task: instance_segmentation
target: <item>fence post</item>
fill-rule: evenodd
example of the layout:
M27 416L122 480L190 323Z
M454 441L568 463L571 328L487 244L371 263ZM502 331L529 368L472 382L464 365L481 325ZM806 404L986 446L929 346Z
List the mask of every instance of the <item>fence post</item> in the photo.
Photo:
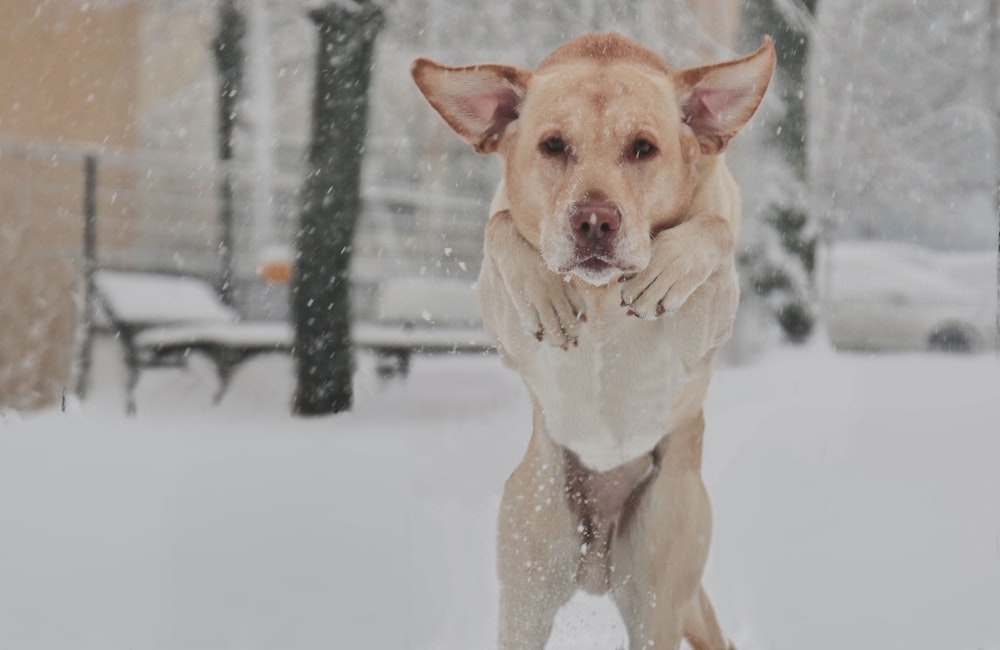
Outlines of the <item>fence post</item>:
M83 309L83 329L79 371L77 379L76 393L81 399L85 397L88 389L90 371L91 367L94 325L94 277L97 267L97 222L97 159L95 154L86 154L84 158L83 219L83 288L84 292Z
M222 174L220 182L220 234L219 249L221 265L219 284L220 295L225 304L232 305L234 297L234 253L235 233L234 196L232 172L234 131L236 127L238 103L242 94L244 54L242 42L246 32L245 21L234 0L225 0L218 5L218 31L213 41L213 50L218 76L218 152Z
M1000 83L1000 62L997 57L1000 56L1000 8L995 0L990 0L988 4L989 10L989 51L988 64L990 68L986 71L992 78L992 83L987 83L990 94L994 143L993 179L995 184L994 191L994 215L998 227L996 288L995 341L995 352L1000 357L1000 87L996 84Z

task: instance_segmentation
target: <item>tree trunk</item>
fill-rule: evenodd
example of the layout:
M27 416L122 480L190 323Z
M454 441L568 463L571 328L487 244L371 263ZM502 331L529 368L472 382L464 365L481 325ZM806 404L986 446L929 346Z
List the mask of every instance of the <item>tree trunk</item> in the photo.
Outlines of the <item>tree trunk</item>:
M369 2L356 3L346 0L309 12L319 31L308 175L303 188L301 220L297 236L296 270L292 289L297 385L293 408L297 415L317 415L350 410L352 403L353 354L350 337L350 299L349 270L355 227L361 212L360 181L367 120L367 98L375 39L384 22L380 8Z

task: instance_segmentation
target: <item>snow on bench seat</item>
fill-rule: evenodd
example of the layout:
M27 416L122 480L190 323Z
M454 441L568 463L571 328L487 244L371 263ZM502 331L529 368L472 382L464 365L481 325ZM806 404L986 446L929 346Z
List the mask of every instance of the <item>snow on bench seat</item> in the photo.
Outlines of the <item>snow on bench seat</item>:
M377 319L381 322L395 322L423 327L454 326L472 329L481 328L482 319L477 295L474 284L464 279L423 276L385 278L379 283Z
M469 328L451 327L417 328L369 323L357 323L352 329L352 337L356 346L377 349L406 348L427 352L440 351L488 350L494 346L493 340L483 331Z
M382 376L403 375L407 374L411 352L432 353L484 352L494 349L494 341L483 330L478 298L473 284L467 280L426 276L385 278L378 285L376 322L355 323L352 334L356 346L375 350L381 358L378 370Z
M293 336L291 327L288 323L239 321L236 310L222 303L211 284L199 278L165 274L115 271L102 269L95 273L94 286L102 307L124 349L127 369L126 409L130 414L135 412L134 391L141 369L182 364L190 351L198 351L208 355L215 365L219 380L219 387L214 399L220 400L227 388L235 367L247 359L262 353L292 350Z
M232 322L226 323L204 322L201 323L186 323L162 327L152 327L141 331L135 338L136 344L145 347L162 347L203 344L237 347L258 348L270 347L290 350L294 339L294 330L288 322Z
M148 273L112 271L101 269L94 276L95 287L105 307L112 312L112 317L136 326L160 325L169 323L198 321L231 322L236 320L238 315L233 309L221 303L215 290L209 283L199 278Z
M196 277L149 273L101 270L95 274L95 290L125 351L125 361L129 371L127 383L127 411L135 412L134 391L140 369L183 363L188 353L196 350L209 356L215 365L220 382L216 400L222 398L236 365L258 354L293 350L295 333L291 323L240 321L236 310L223 304L210 283ZM488 351L495 345L483 330L478 301L473 285L465 279L422 277L386 278L378 284L376 321L354 323L352 334L354 347L372 350L379 356L378 370L383 376L406 375L412 352L433 353Z

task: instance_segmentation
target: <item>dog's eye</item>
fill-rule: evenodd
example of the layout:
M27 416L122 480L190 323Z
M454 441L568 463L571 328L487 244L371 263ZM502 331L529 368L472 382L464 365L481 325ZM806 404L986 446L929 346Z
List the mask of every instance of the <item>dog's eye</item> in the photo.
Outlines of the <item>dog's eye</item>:
M640 160L648 158L652 156L656 153L656 149L654 145L647 140L643 139L639 139L632 145L631 152L631 156L633 159Z
M566 145L562 138L556 137L550 137L542 142L540 147L543 153L546 153L552 155L558 155L564 153L566 150Z

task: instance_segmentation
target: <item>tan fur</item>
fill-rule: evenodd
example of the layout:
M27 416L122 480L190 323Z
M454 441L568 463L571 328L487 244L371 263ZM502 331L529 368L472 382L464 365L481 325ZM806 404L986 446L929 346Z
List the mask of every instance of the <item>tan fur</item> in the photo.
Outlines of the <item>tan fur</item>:
M711 509L700 475L704 401L716 351L731 334L738 298L733 248L739 225L739 192L720 154L760 103L775 65L770 39L756 53L736 61L675 72L649 50L617 34L590 34L571 41L548 56L534 73L498 65L451 68L422 59L414 62L414 78L430 102L477 151L499 153L505 174L491 208L479 287L485 326L496 338L504 361L521 374L532 397L534 432L524 458L506 483L499 518L500 648L544 648L556 612L578 589L611 594L623 615L632 648L676 648L684 636L696 650L724 650L728 647L700 582L711 535Z

